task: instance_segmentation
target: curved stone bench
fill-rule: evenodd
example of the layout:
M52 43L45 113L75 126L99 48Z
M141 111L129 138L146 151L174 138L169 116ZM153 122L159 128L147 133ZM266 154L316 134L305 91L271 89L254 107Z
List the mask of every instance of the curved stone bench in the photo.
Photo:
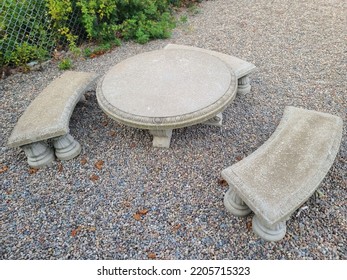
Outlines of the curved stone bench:
M247 157L222 171L222 176L228 183L230 187L224 197L225 208L237 216L244 216L253 211L255 215L252 223L253 231L265 240L274 241L282 239L286 232L286 222L292 213L300 207L317 189L332 165L339 149L342 136L342 119L336 116L309 110L292 107L286 107L282 120L274 133L260 148Z
M8 147L21 147L27 155L29 165L35 168L39 168L50 164L55 158L53 149L48 146L45 140L53 139L53 145L55 149L55 155L62 160L67 160L79 155L81 148L80 144L69 134L69 121L73 111L78 101L83 100L83 94L96 79L97 75L93 73L67 71L56 79L43 90L28 107L16 124L8 141Z
M249 76L250 72L251 73L255 70L256 66L248 62L233 56L218 52L206 49L195 47L183 45L173 44L169 44L164 47L164 49L182 49L198 51L206 53L217 57L231 67L236 76L238 80L238 84L237 93L241 94L245 94L250 92L251 88Z

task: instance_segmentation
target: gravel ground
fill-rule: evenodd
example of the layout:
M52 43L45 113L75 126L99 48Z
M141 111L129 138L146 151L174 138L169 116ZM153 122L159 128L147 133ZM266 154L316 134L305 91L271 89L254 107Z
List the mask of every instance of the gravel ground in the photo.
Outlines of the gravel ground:
M180 24L170 39L153 41L145 45L126 43L106 55L75 63L75 70L92 71L103 74L113 65L124 59L139 53L162 48L169 43L183 44L212 49L239 57L256 65L257 69L252 75L252 91L246 96L239 95L224 113L224 125L221 129L202 125L174 130L170 149L151 148L151 137L146 131L125 127L108 118L98 107L94 91L87 92L87 102L76 107L70 122L71 133L83 146L81 155L75 159L64 162L55 161L51 167L34 172L28 167L24 153L19 149L6 148L6 142L18 118L41 90L60 74L56 63L49 63L42 72L35 71L25 74L16 74L0 80L0 113L1 143L0 259L149 259L264 259L347 259L346 236L346 216L347 148L345 127L341 147L334 164L322 183L319 195L308 200L305 204L308 208L300 212L295 212L287 223L287 235L279 242L266 242L258 238L250 228L251 217L237 218L228 213L223 205L223 196L228 188L219 183L221 170L253 152L272 134L280 120L285 106L290 105L327 112L341 117L347 123L346 64L346 19L342 0L262 0L254 1L216 0L201 3L195 15L188 14L188 22ZM94 166L101 159L104 163L100 170Z

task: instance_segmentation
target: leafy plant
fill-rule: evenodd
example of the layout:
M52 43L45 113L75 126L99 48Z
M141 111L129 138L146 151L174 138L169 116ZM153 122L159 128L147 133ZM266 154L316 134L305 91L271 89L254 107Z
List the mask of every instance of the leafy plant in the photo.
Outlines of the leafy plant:
M72 68L73 64L72 60L69 58L65 58L61 60L58 66L59 70L68 70Z
M142 44L152 39L170 37L172 30L175 26L175 21L172 15L173 7L188 7L188 5L193 4L190 9L193 13L196 8L195 4L202 0L1 0L0 21L0 66L7 65L23 65L32 60L43 59L56 48L59 50L67 45L75 56L81 55L81 50L78 46L80 42L88 40L97 43L99 47L84 51L85 56L90 57L103 53L120 44L120 40L134 40ZM66 62L61 62L63 68L68 67Z
M0 14L0 65L23 65L31 60L40 59L47 56L49 50L53 47L54 43L51 39L50 23L46 21L44 17L45 11L45 6L43 2L39 0L25 1L3 0L2 7ZM35 21L30 15L35 15Z

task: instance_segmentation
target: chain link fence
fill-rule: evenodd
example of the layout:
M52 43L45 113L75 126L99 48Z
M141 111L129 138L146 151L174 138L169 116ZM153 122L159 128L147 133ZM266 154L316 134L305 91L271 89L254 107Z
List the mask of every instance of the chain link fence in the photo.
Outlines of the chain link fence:
M16 64L20 62L26 62L36 57L45 56L50 55L56 46L65 47L67 43L55 28L49 13L46 0L0 0L0 66L8 64ZM67 22L70 29L76 35L82 35L83 31L79 21L79 16L76 8L70 15Z

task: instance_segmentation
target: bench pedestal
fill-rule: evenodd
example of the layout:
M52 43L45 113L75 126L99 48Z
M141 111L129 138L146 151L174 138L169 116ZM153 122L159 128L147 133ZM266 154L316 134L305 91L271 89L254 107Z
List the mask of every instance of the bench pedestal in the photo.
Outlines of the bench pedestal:
M250 92L251 88L250 82L249 75L246 75L238 79L238 84L237 93L240 94L246 94Z
M53 149L48 146L45 142L41 141L37 142L21 146L21 147L24 151L27 157L28 165L34 168L40 168L47 165L50 165L51 163L55 158Z
M247 215L251 213L252 210L246 205L242 199L238 196L236 192L231 189L230 187L224 197L224 204L227 210L236 216L242 217Z
M54 143L55 153L58 159L63 160L68 160L73 158L79 155L81 151L81 147L79 143L69 134L67 134L53 139Z
M265 240L270 241L276 241L281 240L285 236L286 230L286 222L280 222L276 224L270 226L263 222L255 215L252 220L252 228L255 233L259 236ZM252 212L252 211L231 187L227 192L224 197L224 204L227 210L234 215L239 217L246 216Z
M262 238L267 241L278 241L282 239L285 236L286 232L286 222L284 221L278 222L278 223L271 226L267 225L264 223L255 215L252 220L252 228L255 233Z

